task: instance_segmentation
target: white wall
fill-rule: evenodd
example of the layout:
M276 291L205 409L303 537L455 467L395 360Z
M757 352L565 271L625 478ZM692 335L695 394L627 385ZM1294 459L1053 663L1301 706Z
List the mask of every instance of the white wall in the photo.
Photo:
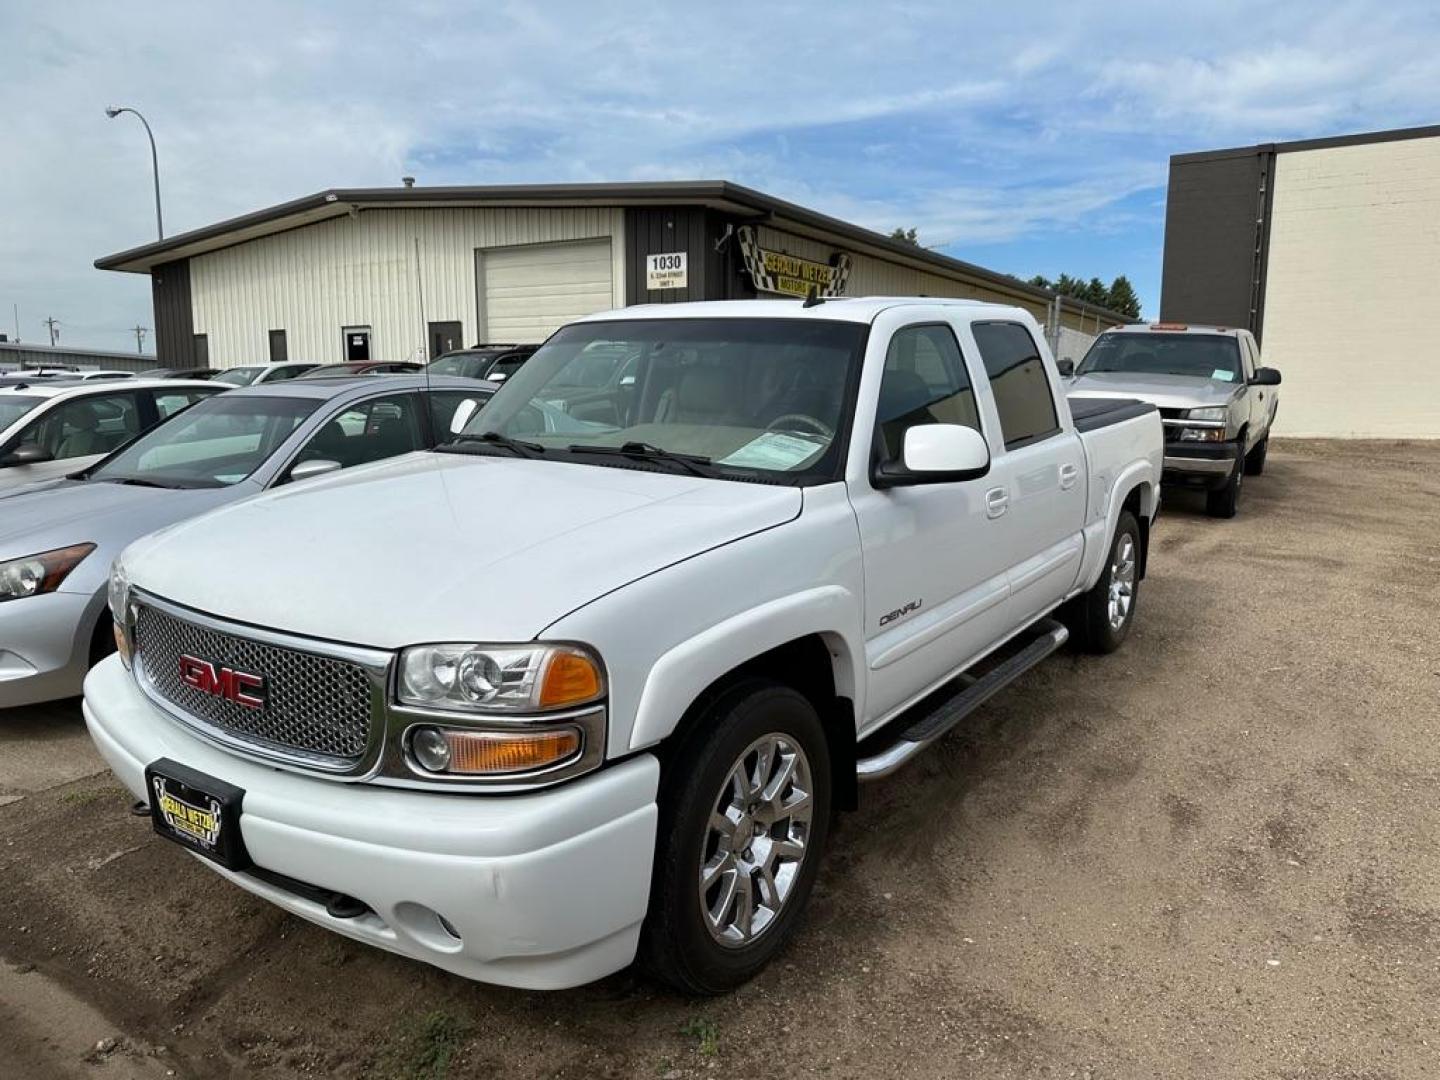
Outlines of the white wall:
M1284 378L1276 432L1292 435L1402 437L1440 437L1440 324L1440 137L1280 153L1277 159L1263 326L1263 363L1281 369Z
M623 210L599 208L531 209L512 208L371 209L191 258L190 269L195 334L207 334L210 360L216 368L268 361L268 330L286 329L289 359L328 362L343 361L341 327L370 325L372 360L417 359L426 344L426 323L458 319L464 325L463 340L472 344L477 332L475 249L566 240L611 237L613 305L624 305ZM415 266L415 237L419 238L424 300L424 323L421 318Z

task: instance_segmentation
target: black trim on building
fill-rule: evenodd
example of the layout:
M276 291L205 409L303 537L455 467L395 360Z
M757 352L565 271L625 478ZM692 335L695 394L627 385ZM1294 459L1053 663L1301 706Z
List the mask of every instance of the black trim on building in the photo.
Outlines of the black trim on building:
M156 265L151 274L157 361L159 366L183 368L195 366L195 340L189 266L187 259Z
M1282 153L1399 141L1440 136L1440 124L1415 127L1275 143L1264 143L1246 147L1229 148L1171 155L1170 166L1237 157L1247 157L1262 153Z

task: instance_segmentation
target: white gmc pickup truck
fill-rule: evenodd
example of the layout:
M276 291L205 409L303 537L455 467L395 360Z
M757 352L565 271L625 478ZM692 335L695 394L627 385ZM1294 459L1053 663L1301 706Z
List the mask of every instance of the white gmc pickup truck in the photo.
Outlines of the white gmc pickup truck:
M236 884L331 930L474 979L535 989L575 986L639 961L688 993L720 993L757 973L795 928L816 879L833 811L856 806L858 783L890 774L1072 634L1094 652L1116 649L1131 628L1163 466L1162 423L1149 404L1088 400L1073 415L1034 319L1021 309L957 301L876 298L686 304L633 308L587 318L558 330L449 444L238 503L137 542L116 562L110 591L120 652L91 672L84 709L93 738L117 775L149 807L154 828Z

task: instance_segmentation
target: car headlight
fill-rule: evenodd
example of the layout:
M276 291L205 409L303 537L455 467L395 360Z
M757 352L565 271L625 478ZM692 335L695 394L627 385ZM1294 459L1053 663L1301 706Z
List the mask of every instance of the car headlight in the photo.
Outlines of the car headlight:
M108 604L112 617L115 645L125 667L130 669L132 661L132 648L129 636L129 624L128 611L130 587L128 577L121 563L118 559L112 567L108 585Z
M397 696L402 704L483 713L535 713L575 707L599 700L605 693L604 673L597 657L579 646L538 644L509 646L457 643L411 647L401 653Z
M1208 407L1188 410L1185 415L1186 419L1204 421L1223 422L1228 419L1228 407Z
M81 561L95 550L96 544L86 543L41 553L0 563L0 602L46 593L54 592Z

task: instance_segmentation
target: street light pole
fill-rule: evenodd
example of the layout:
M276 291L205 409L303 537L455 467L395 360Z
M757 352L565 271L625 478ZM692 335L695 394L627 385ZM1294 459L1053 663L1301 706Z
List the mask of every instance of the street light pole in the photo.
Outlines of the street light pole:
M158 156L152 130L144 117L139 111L129 107L119 107L111 105L105 109L107 117L112 119L123 113L130 113L138 117L144 127L148 136L152 153L152 165L154 181L155 207L158 237L163 241L163 225L161 211L160 185L158 169Z

